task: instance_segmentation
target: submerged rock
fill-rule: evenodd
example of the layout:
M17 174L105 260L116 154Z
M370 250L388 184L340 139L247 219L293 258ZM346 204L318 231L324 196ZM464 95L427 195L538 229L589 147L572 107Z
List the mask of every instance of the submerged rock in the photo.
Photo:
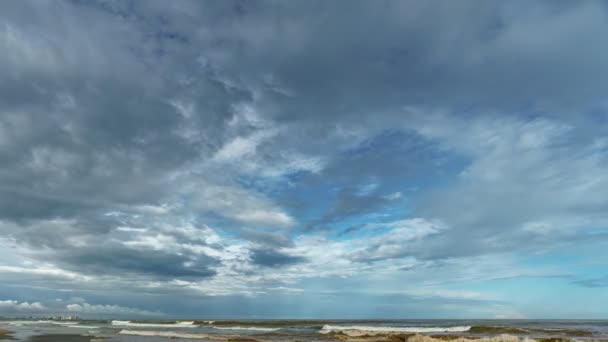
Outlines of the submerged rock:
M88 335L66 334L45 334L43 335L38 335L30 337L29 341L34 342L90 342L95 339L99 339L97 337Z
M556 337L546 338L532 338L525 336L518 336L506 334L502 334L494 336L484 336L442 335L433 335L390 333L356 334L334 333L329 335L334 339L351 342L443 342L447 341L452 342L575 342L574 339ZM590 339L586 342L593 342Z
M12 335L13 332L8 330L0 329L0 340L7 339L11 339L13 338Z

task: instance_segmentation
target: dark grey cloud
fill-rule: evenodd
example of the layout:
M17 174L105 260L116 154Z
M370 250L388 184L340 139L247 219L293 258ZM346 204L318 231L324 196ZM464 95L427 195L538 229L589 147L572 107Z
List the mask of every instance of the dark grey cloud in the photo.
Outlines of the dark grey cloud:
M161 232L152 232L148 235L134 235L117 232L113 227L120 226L120 223L110 219L93 222L84 222L60 220L46 221L39 223L4 225L0 229L6 236L13 239L29 249L28 256L39 260L52 262L63 269L85 275L126 276L139 276L163 279L186 278L206 278L214 275L213 267L219 263L217 259L202 253L196 253L188 249L182 250L184 246L213 246L201 240L210 233L203 230L192 230L199 235L196 239L177 229L163 235Z
M162 251L144 251L132 249L127 249L119 245L110 245L106 246L102 244L97 246L90 246L85 249L72 248L68 251L60 253L58 260L66 264L66 268L86 274L104 274L137 273L164 278L204 278L213 276L215 273L210 267L217 261L207 256L194 257L169 253Z
M20 209L28 215L48 216L69 215L67 202L75 202L73 212L80 211L85 196L95 205L120 202L132 203L161 198L167 190L163 177L203 154L209 155L224 142L225 125L233 117L232 104L253 99L252 90L264 91L259 104L264 112L280 120L307 121L318 113L330 124L350 115L363 123L378 121L371 126L384 126L402 117L386 114L405 105L433 103L439 107L462 101L467 107L488 100L491 107L508 98L515 107L529 105L529 93L553 105L575 98L586 104L600 97L603 50L597 49L586 57L583 71L593 72L594 78L548 71L577 69L561 67L576 64L583 57L571 58L569 52L581 44L576 35L557 35L580 22L581 35L601 28L602 4L591 2L566 8L546 2L501 4L458 3L445 6L404 2L349 3L350 15L342 15L343 4L258 2L248 5L179 2L171 5L142 2L121 3L92 1L46 5L69 23L62 27L40 15L44 9L35 3L7 4L5 19L17 39L43 27L47 39L31 46L51 55L52 65L35 65L33 60L10 58L7 69L24 71L5 81L7 112L19 112L19 120L26 121L28 132L20 132L7 151L6 163L14 165L2 182L12 186L4 198L16 198L4 204L5 214L17 219ZM55 165L64 172L54 175L49 169L35 170L31 163L36 150L45 157L70 164ZM197 112L186 122L169 103L178 98L192 99ZM52 193L59 199L21 209L31 193ZM542 63L533 59L543 42L550 46ZM185 126L197 132L197 141L187 140L179 131ZM117 22L117 31L103 32L101 21ZM70 28L89 22L89 29L80 35ZM568 84L567 94L551 90L554 84ZM585 34L598 47L603 35ZM30 11L38 14L27 20L16 20ZM271 92L271 88L283 89L294 96ZM381 176L404 167L387 167ZM529 24L526 36L519 30ZM598 82L597 92L587 90ZM502 86L488 86L487 79ZM558 75L569 82L556 82ZM62 98L69 108L61 108ZM277 19L289 17L289 23ZM36 177L39 184L28 182Z
M256 230L246 228L242 230L240 235L245 239L264 246L268 246L277 248L282 247L292 247L293 243L291 239L283 234L276 232L271 232Z
M309 2L292 4L262 3L249 9L245 14L227 20L240 23L224 45L239 52L230 62L236 73L250 76L262 72L272 72L277 83L293 92L294 97L280 97L281 102L287 110L280 113L284 120L322 118L326 123L336 117L350 117L365 121L370 110L376 117L384 111L407 104L455 105L464 107L477 106L506 109L528 108L531 104L553 107L585 105L602 102L598 74L607 72L602 61L606 51L589 47L603 45L601 32L605 13L604 5L597 1L566 8L547 2L517 2L505 4L469 1L456 4L403 2L368 3L364 2L330 3ZM560 86L566 84L572 85L572 79L579 85L578 89ZM349 15L344 15L343 6L349 7ZM289 24L280 19L290 17Z
M254 264L270 267L279 267L304 262L306 259L300 256L295 256L286 254L277 250L271 249L252 249L252 260Z
M89 2L73 5L69 2L43 4L25 3L3 3L3 46L10 54L5 55L0 66L7 76L1 84L0 159L6 167L0 174L0 219L17 223L5 225L2 229L5 235L34 250L33 256L68 269L87 274L150 276L160 278L209 278L215 273L210 267L217 262L211 257L151 250L138 250L119 244L106 242L110 231L124 223L105 214L115 211L132 211L132 207L161 204L174 193L168 177L185 166L217 149L223 141L222 127L232 118L232 104L250 97L246 92L228 89L222 82L202 70L196 78L184 85L181 75L164 63L157 49L175 39L162 38L168 29L157 25L148 13L137 13L135 7ZM180 97L195 98L196 113L189 119L174 104ZM85 246L76 246L70 239L87 241ZM192 127L194 138L184 132Z

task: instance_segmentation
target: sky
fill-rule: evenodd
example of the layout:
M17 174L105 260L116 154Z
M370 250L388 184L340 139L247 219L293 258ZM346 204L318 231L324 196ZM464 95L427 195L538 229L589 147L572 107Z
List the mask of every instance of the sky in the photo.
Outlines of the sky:
M85 317L210 318L608 318L608 40L608 5L601 1L349 1L218 1L8 0L0 5L0 316L70 314Z

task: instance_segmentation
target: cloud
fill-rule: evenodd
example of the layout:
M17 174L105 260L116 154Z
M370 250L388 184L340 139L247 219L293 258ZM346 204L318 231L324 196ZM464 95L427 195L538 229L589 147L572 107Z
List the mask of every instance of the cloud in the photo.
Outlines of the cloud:
M87 315L109 315L132 316L154 316L161 315L160 311L155 312L133 308L120 306L116 305L93 305L86 303L74 304L69 304L65 307L69 313L73 313Z
M2 313L11 315L24 314L74 314L86 317L129 317L154 316L163 315L158 311L150 311L116 305L94 305L84 302L82 298L72 298L71 301L77 301L77 303L72 303L62 306L62 300L55 301L44 304L40 302L19 302L15 300L8 300L0 301L0 309Z
M91 303L118 303L122 307L147 307L145 295L155 295L163 312L181 302L197 314L203 300L213 303L209 312L221 312L227 308L260 308L265 296L298 288L303 301L340 287L369 288L376 291L360 309L370 310L380 293L411 293L398 286L421 288L562 274L546 259L535 269L528 260L560 251L566 254L595 249L608 234L605 196L608 192L605 91L608 81L605 3L593 1L577 3L515 1L507 3L394 1L208 2L186 0L177 2L37 1L1 2L0 11L0 71L4 76L0 91L0 271L8 297L25 285L40 302L71 289ZM473 293L464 289L436 288L421 291L436 299ZM520 316L520 311L505 304L486 310L488 315ZM601 276L577 273L578 285L603 285ZM69 304L82 310L113 310L112 306ZM251 305L224 305L247 297ZM505 294L513 302L519 297Z
M603 171L608 161L600 138L586 136L589 128L583 125L571 126L562 120L509 118L494 116L480 117L470 121L440 114L430 115L424 114L419 115L420 121L412 120L415 131L440 145L440 149L448 149L470 161L449 186L437 192L430 192L419 207L421 213L432 213L445 222L449 222L451 229L439 243L447 243L451 246L429 248L429 257L437 250L439 257L445 257L446 250L456 255L463 253L484 253L512 248L546 248L575 239L593 238L603 234L601 230L585 229L585 227L603 227L606 223L606 217L602 213L603 202L597 196L608 183Z
M293 245L292 241L289 237L284 234L251 229L243 229L241 232L241 236L245 239L261 245L267 246L280 247L289 247Z
M252 261L256 264L264 266L275 267L298 263L306 261L303 257L298 256L294 256L286 254L270 249L253 249L252 252Z
M43 268L24 268L8 267L4 271L35 273L47 272L51 276L78 278L87 279L86 275L105 274L141 274L156 277L209 277L215 273L209 268L216 260L202 251L193 251L186 242L180 243L179 238L201 246L208 244L203 235L197 236L193 239L183 235L184 230L177 227L168 234L163 234L156 231L128 231L117 229L97 235L92 231L81 230L86 227L74 227L75 222L63 221L41 221L18 234L18 239L24 244L29 243L23 252L31 257L45 259L59 265L63 270L55 267ZM63 230L66 234L61 238L55 235L44 240L47 228L56 226L60 227L51 234ZM214 234L211 230L200 229L199 234ZM12 224L4 227L8 232L13 228ZM212 236L208 242L213 242ZM99 240L100 235L104 238Z
M214 275L214 271L208 267L208 263L214 262L212 258L203 256L195 257L182 256L161 251L149 252L136 249L122 248L121 246L108 244L103 246L97 246L95 250L85 249L74 249L69 252L59 256L59 260L67 265L78 265L78 267L85 267L91 273L124 273L135 272L147 275L166 277L209 277Z
M437 221L435 222L419 218L414 218L392 222L382 223L367 224L364 229L381 229L386 230L375 236L366 239L359 242L366 247L355 252L353 257L357 260L364 261L369 261L403 257L408 256L417 256L415 249L412 248L412 242L415 243L429 236L440 233L447 228L443 223Z
M213 212L232 220L256 226L259 225L263 226L282 227L288 226L294 224L294 219L269 200L259 195L237 187L231 186L207 186L203 184L204 188L192 194L194 198L190 205L196 210L204 210Z
M19 302L12 300L0 300L0 310L4 313L32 313L41 312L47 310L45 306L39 302L27 303L29 302Z
M6 266L0 266L0 273L9 274L39 276L44 279L51 279L53 278L69 280L86 280L91 279L80 274L64 270L54 267L51 265L46 265L38 267L28 267Z

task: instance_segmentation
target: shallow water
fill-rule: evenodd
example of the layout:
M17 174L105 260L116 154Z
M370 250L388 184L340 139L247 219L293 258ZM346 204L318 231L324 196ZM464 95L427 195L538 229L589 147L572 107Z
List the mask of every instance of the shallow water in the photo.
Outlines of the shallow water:
M14 332L11 336L17 340L37 342L82 342L100 340L132 342L180 340L187 341L199 340L235 342L239 339L247 338L262 341L334 341L338 338L390 334L408 334L417 333L427 335L487 337L508 334L520 337L541 338L555 337L582 340L591 339L608 340L608 321L594 320L358 320L354 321L342 320L303 320L185 321L166 322L152 321L93 321L89 320L75 321L13 320L0 320L0 328Z

